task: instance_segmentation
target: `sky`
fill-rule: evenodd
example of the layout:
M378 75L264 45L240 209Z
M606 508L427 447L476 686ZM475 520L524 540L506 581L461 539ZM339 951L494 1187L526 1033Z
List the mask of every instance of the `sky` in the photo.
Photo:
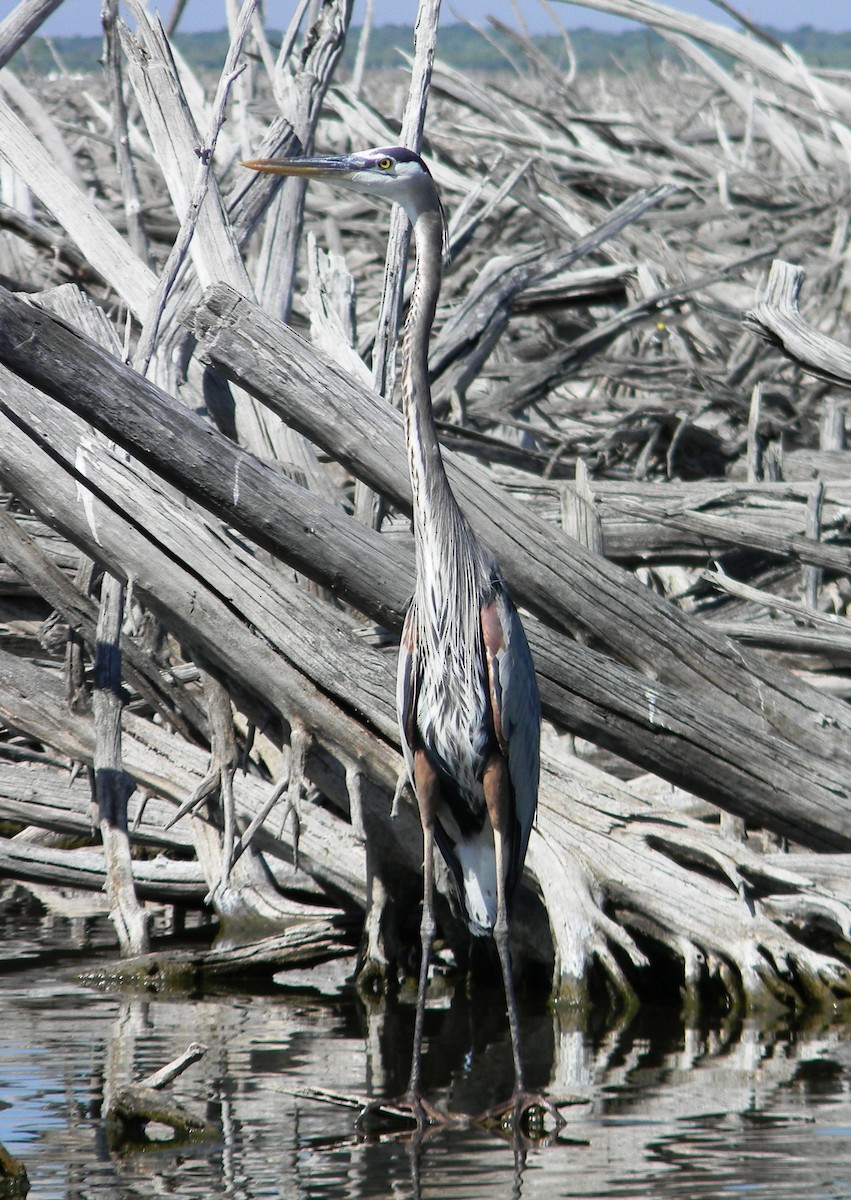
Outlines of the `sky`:
M733 6L757 23L769 23L776 28L790 31L808 23L822 30L841 31L851 29L851 0L820 0L816 5L810 0L733 0ZM442 22L452 21L454 15L482 24L490 15L515 26L514 3L532 33L552 31L553 24L538 0L443 0ZM52 36L100 34L100 0L64 0L59 8L42 27L41 32ZM561 3L556 0L553 7L562 23L570 30L584 26L613 31L628 28L629 23L572 3ZM188 0L180 28L185 31L221 28L226 24L224 0ZM375 0L375 19L377 23L413 24L417 6L416 0ZM735 23L709 0L666 0L669 7L728 25ZM272 28L285 28L295 5L295 0L266 0L267 25ZM164 18L170 12L172 0L160 0L159 4L149 3L150 8L158 7ZM355 0L355 24L361 23L364 0ZM0 10L6 7L0 0Z

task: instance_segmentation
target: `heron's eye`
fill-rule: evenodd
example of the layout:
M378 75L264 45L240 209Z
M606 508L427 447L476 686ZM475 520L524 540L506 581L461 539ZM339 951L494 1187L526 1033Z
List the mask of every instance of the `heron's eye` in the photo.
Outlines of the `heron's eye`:
M389 157L385 156L378 161L378 167L382 170L386 171L391 169L393 165L393 160Z

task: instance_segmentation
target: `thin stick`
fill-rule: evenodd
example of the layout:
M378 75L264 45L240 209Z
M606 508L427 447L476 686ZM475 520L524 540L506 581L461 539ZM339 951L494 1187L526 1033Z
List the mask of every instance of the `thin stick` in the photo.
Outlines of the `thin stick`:
M59 6L62 0L22 0L0 24L0 67L2 67L35 32L41 25Z
M147 372L154 350L160 326L168 298L187 253L196 228L202 203L208 189L218 135L225 120L225 110L231 87L245 68L236 64L246 38L258 0L245 0L239 15L236 29L228 51L212 108L208 132L199 155L199 163L189 202L176 239L161 275L149 306L133 365L143 376Z
M374 0L366 0L363 21L357 47L356 57L351 80L351 90L356 96L360 95L366 63L374 16Z
M105 63L113 123L113 144L130 244L138 256L147 266L151 266L150 249L142 217L142 202L134 160L130 148L127 105L124 94L122 74L122 61L116 27L118 15L118 0L105 0L102 10L105 46Z
M747 481L753 483L762 480L762 459L763 445L759 430L759 426L761 415L762 389L762 382L758 381L752 390L747 433Z
M174 0L173 6L165 25L165 30L166 34L170 39L176 31L184 12L186 6L187 0Z
M166 1065L137 1082L136 1087L160 1090L169 1084L195 1062L199 1060L207 1051L207 1047L200 1043L192 1042L183 1053Z
M807 517L806 532L807 536L817 541L821 538L822 526L822 514L824 495L824 484L820 479L816 484L813 494L807 507ZM806 606L813 610L818 610L818 596L823 574L822 568L812 564L804 564L802 571L802 584L803 600Z
M107 573L103 579L94 674L93 712L95 731L94 767L95 787L107 875L106 889L110 907L110 917L114 921L123 955L146 953L148 949L147 915L137 896L133 878L127 820L127 802L134 783L123 769L121 715L123 704L119 639L124 609L124 585Z
M257 832L261 828L272 809L281 797L289 782L288 777L286 776L279 780L260 810L255 816L247 828L235 843L233 848L231 865L234 866L239 859L248 848Z

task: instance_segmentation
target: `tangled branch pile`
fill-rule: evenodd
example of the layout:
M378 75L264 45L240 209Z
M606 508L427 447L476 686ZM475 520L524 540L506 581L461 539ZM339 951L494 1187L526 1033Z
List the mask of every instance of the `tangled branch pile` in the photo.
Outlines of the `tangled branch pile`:
M310 962L349 952L364 926L363 974L392 974L417 934L421 839L412 800L400 788L391 645L413 585L407 474L399 413L370 390L374 329L392 394L392 339L381 306L386 227L365 200L312 192L240 170L240 158L398 142L403 72L355 86L333 78L350 13L344 0L325 0L312 28L290 30L277 59L245 5L220 81L197 80L138 2L130 0L136 29L107 21L104 80L0 78L0 272L0 475L8 492L0 526L5 618L0 663L0 871L56 902L54 888L106 889L124 951L149 971L147 901L212 908L238 947L159 958L177 969L242 970L252 963ZM580 998L596 974L618 995L640 992L667 962L694 1000L713 988L750 1004L831 998L851 991L848 622L851 482L844 443L844 393L742 325L774 257L806 264L805 317L813 331L839 336L847 321L851 85L815 74L780 46L684 18L642 0L594 0L591 6L645 19L668 35L683 63L628 77L557 69L520 36L500 80L462 77L438 63L433 71L425 148L448 209L451 256L432 353L434 389L453 487L525 609L546 718L540 812L515 923L519 955L553 969L556 990ZM444 901L443 930L460 951L461 933Z

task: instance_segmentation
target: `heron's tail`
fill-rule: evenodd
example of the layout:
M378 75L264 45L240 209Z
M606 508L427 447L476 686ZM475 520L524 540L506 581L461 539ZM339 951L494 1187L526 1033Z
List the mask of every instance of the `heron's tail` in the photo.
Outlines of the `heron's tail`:
M497 878L492 829L486 820L482 829L475 834L466 836L456 843L454 849L460 868L459 888L469 928L474 936L490 936L497 918Z

